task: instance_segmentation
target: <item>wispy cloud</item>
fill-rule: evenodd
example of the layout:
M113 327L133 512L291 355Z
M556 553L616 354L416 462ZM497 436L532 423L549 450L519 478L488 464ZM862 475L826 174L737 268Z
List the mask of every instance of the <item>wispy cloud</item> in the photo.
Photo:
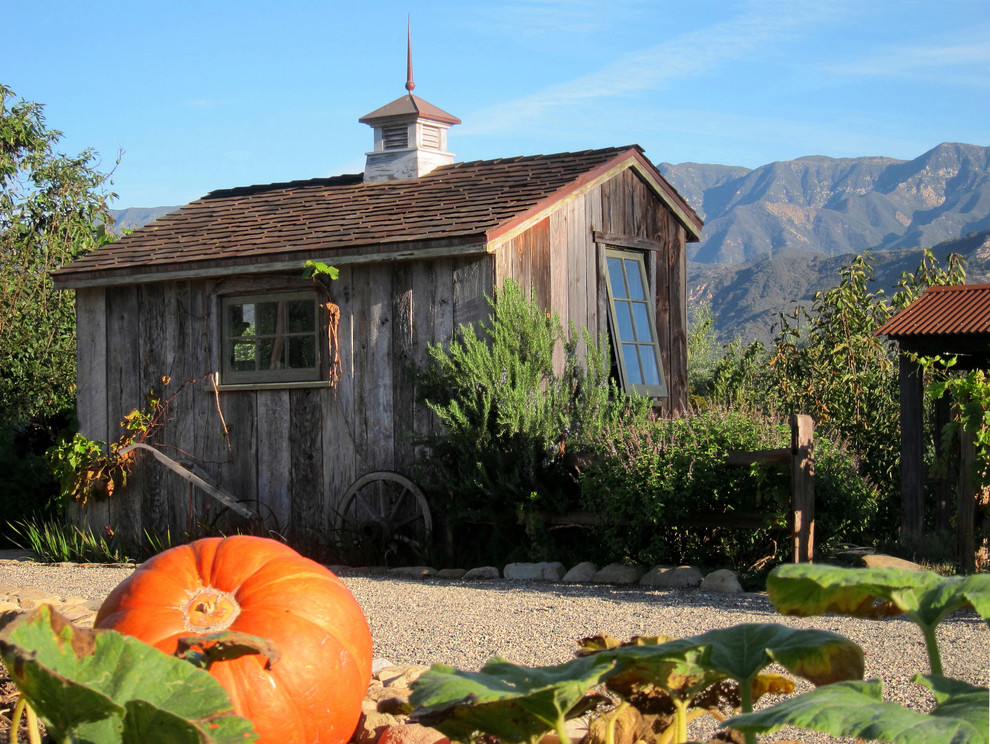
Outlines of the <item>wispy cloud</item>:
M990 44L986 43L990 35L990 25L984 24L960 32L951 39L932 43L907 43L887 46L878 50L875 54L828 67L826 71L830 74L851 77L883 77L922 80L937 80L944 84L977 85L983 87L990 87Z
M463 133L486 134L532 127L534 120L577 105L589 105L602 98L634 96L645 91L659 90L676 83L703 75L756 52L765 53L776 42L796 36L832 17L845 3L824 1L817 3L792 7L784 14L779 3L770 1L749 2L740 15L675 37L660 44L633 52L598 70L567 82L546 88L518 99L474 112Z

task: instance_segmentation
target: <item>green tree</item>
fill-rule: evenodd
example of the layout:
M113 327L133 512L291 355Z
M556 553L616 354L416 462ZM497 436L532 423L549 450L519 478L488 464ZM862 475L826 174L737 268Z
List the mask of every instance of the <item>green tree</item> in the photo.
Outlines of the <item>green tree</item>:
M861 458L863 472L886 494L887 518L895 520L899 494L900 473L899 394L895 344L875 332L896 312L905 307L927 287L962 283L966 275L960 257L951 255L944 266L927 250L916 272L903 274L893 295L888 298L882 289L874 288L874 258L869 252L858 256L840 271L840 283L815 295L811 313L799 307L790 315L782 317L782 324L771 350L770 376L784 409L811 415L821 429L845 441Z
M115 195L108 192L109 174L100 171L98 157L89 149L72 158L55 151L62 132L47 128L42 105L22 100L15 102L12 90L0 84L0 428L21 424L72 409L75 383L75 341L74 292L54 290L50 274L64 264L110 241L108 226L112 224L107 202Z

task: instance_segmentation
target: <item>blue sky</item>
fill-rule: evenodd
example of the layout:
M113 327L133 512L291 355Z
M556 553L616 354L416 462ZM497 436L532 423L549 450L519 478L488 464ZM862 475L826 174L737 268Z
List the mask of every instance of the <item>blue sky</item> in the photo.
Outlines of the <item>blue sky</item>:
M180 205L219 188L358 172L371 145L371 130L357 118L404 94L406 17L411 14L416 94L463 120L450 134L449 147L461 161L639 143L654 162L703 162L752 167L807 155L916 157L944 140L990 146L990 3L985 0L609 0L480 0L343 3L331 1L147 2L9 1L4 10L4 41L0 80L20 97L45 104L48 125L65 133L60 149L70 155L92 146L108 171L121 153L113 178L118 207Z

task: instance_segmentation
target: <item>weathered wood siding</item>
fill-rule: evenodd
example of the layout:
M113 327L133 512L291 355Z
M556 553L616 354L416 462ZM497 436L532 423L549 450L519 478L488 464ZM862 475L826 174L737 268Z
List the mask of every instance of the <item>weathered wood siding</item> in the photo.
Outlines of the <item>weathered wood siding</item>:
M219 297L226 292L274 290L299 285L298 277L261 277L187 281L80 290L77 296L79 347L79 412L82 434L105 442L121 435L118 423L128 411L143 406L149 389L162 390L162 377L171 378L168 422L153 442L175 460L192 462L219 486L251 504L302 549L328 544L337 502L354 479L370 471L385 469L411 474L414 452L405 435L429 430L434 424L406 376L406 367L425 363L428 344L449 341L457 324L477 321L488 311L484 298L492 292L494 273L491 256L345 265L331 287L332 299L340 306L339 347L342 375L337 388L246 389L214 391L211 379L219 361ZM143 530L182 535L190 518L210 521L220 506L148 457L140 455L127 490L109 500L93 501L77 516L99 531L107 524L130 540L139 540Z
M496 253L495 269L497 286L511 277L525 289L530 288L547 309L557 313L566 327L571 321L577 330L588 328L594 336L608 338L608 314L604 264L605 243L595 241L595 233L605 233L627 243L615 243L619 248L646 242L656 246L642 249L656 309L656 319L663 365L667 378L668 398L658 401L665 412L685 408L687 400L686 230L634 171L627 169L601 185L563 204L551 214L499 248Z

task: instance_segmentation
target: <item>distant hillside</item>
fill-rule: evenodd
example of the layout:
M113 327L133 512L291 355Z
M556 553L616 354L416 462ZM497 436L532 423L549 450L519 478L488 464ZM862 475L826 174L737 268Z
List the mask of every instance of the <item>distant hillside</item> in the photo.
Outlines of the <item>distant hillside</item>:
M701 243L689 245L689 259L698 263L723 263L742 264L758 258L782 255L835 256L875 248L880 250L925 247L990 227L990 148L973 145L944 143L911 161L877 157L839 159L815 156L768 164L752 170L693 164L660 164L661 171L690 203L704 215L706 222Z
M793 311L795 305L802 305L810 310L815 292L838 284L840 269L851 262L855 254L826 257L803 254L760 258L743 265L709 264L690 263L688 269L689 306L695 307L704 301L710 304L715 318L716 331L723 343L738 339L746 343L753 340L768 342L773 335L781 313ZM941 263L951 253L958 253L966 259L967 283L990 283L990 228L955 240L941 243L931 249ZM876 288L890 294L904 272L915 272L922 258L923 248L873 251Z
M166 214L179 208L178 206L170 206L166 207L154 207L146 208L134 207L110 211L115 220L114 232L121 234L124 229L135 229L151 222Z

